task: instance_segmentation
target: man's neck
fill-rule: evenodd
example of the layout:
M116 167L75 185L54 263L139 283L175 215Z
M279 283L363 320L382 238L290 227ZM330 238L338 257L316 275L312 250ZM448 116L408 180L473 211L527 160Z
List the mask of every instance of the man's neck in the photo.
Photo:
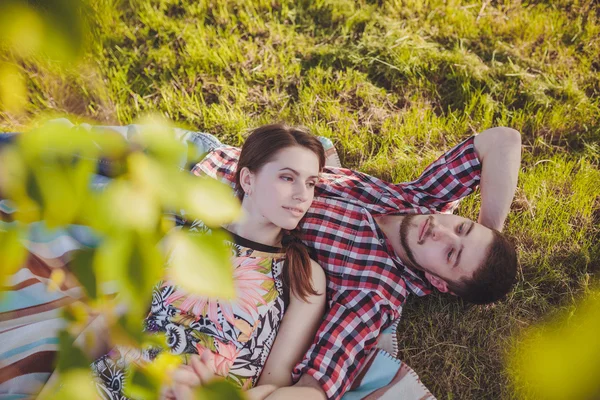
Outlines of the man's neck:
M405 266L412 266L400 240L400 226L404 218L404 215L382 215L374 217L377 224L385 236L395 253Z

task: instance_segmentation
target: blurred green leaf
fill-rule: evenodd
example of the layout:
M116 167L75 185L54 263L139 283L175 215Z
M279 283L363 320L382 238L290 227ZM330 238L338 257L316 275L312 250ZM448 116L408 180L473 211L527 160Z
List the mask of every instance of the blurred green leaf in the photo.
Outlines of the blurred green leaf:
M597 376L600 368L600 292L593 292L569 314L564 314L548 324L533 327L527 331L512 351L511 363L514 379L523 396L551 400L575 399L588 400L600 398L600 381Z
M149 306L153 288L156 284L164 276L164 259L161 252L158 249L158 244L152 236L136 234L127 268L127 272L132 292L139 296L145 296L141 308L146 310Z
M228 239L227 235L220 231L213 231L212 235L192 235L181 232L173 232L166 237L169 248L172 252L169 262L169 278L185 290L191 293L217 298L230 299L235 298L235 293L231 263L231 249L224 244L224 240Z
M108 224L108 228L117 229L125 229L136 230L142 232L156 231L160 216L160 205L155 197L142 187L136 187L129 182L124 180L117 180L110 185L102 195L104 198L102 204L102 212Z
M60 372L65 372L74 369L87 369L90 365L90 361L83 351L78 347L74 346L75 338L66 331L63 330L59 332L59 346L60 350L58 353L57 370Z
M142 316L129 312L118 318L117 323L112 326L111 336L116 344L121 345L135 347L141 347L144 340L144 336L142 331L143 323L143 316Z
M52 400L56 399L65 400L90 400L95 399L99 396L94 386L90 368L79 368L67 371L59 375L59 380L57 385L48 391L45 391L43 396L37 398L41 400Z
M43 40L44 21L40 14L30 7L26 1L5 1L0 4L0 41L21 57L28 57L39 51L42 46Z
M89 15L87 4L84 0L48 0L44 1L34 0L7 0L0 3L0 41L8 45L14 52L22 57L41 55L64 62L73 60L83 53L87 39L89 30L87 19Z
M84 129L73 128L51 121L36 129L18 137L18 144L29 165L35 166L34 163L43 161L47 163L62 160L73 162L77 158L87 158L94 159L98 157L100 151L93 140L93 136Z
M92 130L89 134L91 139L101 150L101 156L113 159L120 159L130 152L130 145L119 133L108 131L109 132L104 132Z
M40 206L44 218L50 227L69 224L76 221L88 194L91 174L95 171L98 151L90 135L82 131L54 124L48 124L42 127L19 137L17 143L18 149L9 149L3 156L9 166L6 173L7 195L16 202L20 216ZM32 214L30 220L36 215Z
M87 160L82 161L78 161L73 165L65 165L65 163L57 163L46 165L41 165L34 170L37 186L42 194L42 210L44 219L49 227L61 226L71 224L76 222L88 192L88 187L90 175L95 169L95 164Z
M189 175L182 177L183 181L180 186L183 191L181 201L182 208L193 218L199 219L209 226L213 227L217 227L235 220L241 216L241 207L238 199L233 195L233 191L229 186L218 181L207 177L198 177Z
M21 242L20 233L17 227L4 224L4 228L0 227L0 286L4 286L6 283L8 278L17 271L20 266L24 263L27 256L27 251Z
M142 366L134 366L131 372L131 377L125 386L125 392L128 397L134 398L155 399L159 398L160 389L165 386L171 383L171 373L180 365L182 361L181 357L167 352L163 352L156 357L152 362Z
M232 383L222 379L216 379L211 382L195 390L194 394L196 400L245 400L246 398L241 390L232 384Z
M6 111L16 114L21 114L24 110L27 100L27 89L25 80L18 67L14 64L4 62L6 63L0 63L0 109Z
M96 299L98 295L97 290L97 283L96 276L93 269L93 260L95 256L95 249L84 249L86 250L76 251L74 257L70 264L70 269L84 288L91 299Z
M38 220L40 216L40 204L42 200L41 194L38 189L28 169L21 151L17 146L9 146L0 151L0 178L0 190L6 198L11 199L16 209L14 218L23 222L29 222Z
M98 282L119 282L122 278L123 272L126 268L125 264L128 260L132 240L131 235L126 232L118 231L112 235L105 238L100 244L96 252L94 260L94 270L97 276Z
M63 309L62 316L67 321L72 325L76 325L83 328L88 324L89 320L89 311L83 303L78 301L70 304Z
M118 292L122 301L128 306L128 314L138 317L143 317L147 311L151 300L152 288L162 278L164 270L164 257L157 247L156 237L123 231L114 234L103 242L98 249L94 261L94 269L100 282L114 282L118 284ZM137 329L142 329L140 324Z
M165 168L174 168L179 165L184 166L187 160L187 146L177 139L173 130L164 119L151 116L149 116L139 121L142 127L138 135L133 138L132 142L139 145L150 157L160 162Z
M141 367L135 366L131 367L130 375L127 380L123 390L124 394L129 398L149 400L159 399L160 384Z

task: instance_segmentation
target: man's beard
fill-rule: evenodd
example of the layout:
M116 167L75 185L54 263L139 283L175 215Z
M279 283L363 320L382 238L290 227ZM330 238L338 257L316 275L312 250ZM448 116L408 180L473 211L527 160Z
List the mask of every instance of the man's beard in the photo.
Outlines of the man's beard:
M408 231L417 215L411 214L405 216L401 223L400 228L400 242L403 247L405 252L413 267L424 271L424 269L416 260L413 252L408 243ZM430 221L430 223L428 231L430 231L434 221ZM428 232L424 233L424 238L426 237ZM430 215L428 218L432 218Z

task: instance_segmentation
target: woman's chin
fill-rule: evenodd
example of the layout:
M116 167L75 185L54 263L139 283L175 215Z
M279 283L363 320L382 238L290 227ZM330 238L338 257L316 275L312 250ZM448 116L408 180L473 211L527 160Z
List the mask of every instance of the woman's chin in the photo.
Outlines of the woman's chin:
M288 219L283 221L282 222L281 220L279 224L277 224L281 229L288 230L290 231L295 229L298 225L299 221L299 219Z

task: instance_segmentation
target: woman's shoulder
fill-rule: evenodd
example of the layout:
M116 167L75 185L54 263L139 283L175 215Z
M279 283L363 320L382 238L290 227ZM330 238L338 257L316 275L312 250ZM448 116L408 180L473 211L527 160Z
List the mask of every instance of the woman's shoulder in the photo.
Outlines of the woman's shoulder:
M310 260L311 268L311 278L314 289L320 294L324 294L326 286L326 277L325 273L323 269L318 262L312 259Z

